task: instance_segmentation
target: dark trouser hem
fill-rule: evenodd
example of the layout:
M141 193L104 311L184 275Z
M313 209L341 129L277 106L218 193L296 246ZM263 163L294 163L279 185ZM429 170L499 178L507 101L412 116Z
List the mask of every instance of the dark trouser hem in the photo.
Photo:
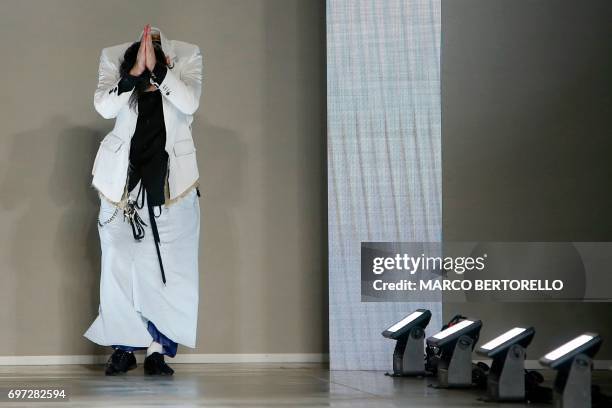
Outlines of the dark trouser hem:
M178 344L168 338L156 328L156 326L149 320L147 328L152 337L154 341L162 345L163 350L162 353L163 354L173 358L176 354L178 349ZM148 347L136 347L121 345L112 345L112 349L119 349L125 351L132 352L138 350L146 350Z

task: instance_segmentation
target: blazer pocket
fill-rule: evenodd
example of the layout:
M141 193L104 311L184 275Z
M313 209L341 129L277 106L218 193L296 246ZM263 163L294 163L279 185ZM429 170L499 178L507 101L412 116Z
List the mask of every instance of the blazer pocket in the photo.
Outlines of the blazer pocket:
M182 140L175 143L173 147L175 157L176 156L177 157L189 154L195 152L195 148L194 143L192 139L185 139L187 140Z
M115 135L111 133L106 136L101 143L102 147L106 148L105 149L115 153L120 149L123 143L123 140Z

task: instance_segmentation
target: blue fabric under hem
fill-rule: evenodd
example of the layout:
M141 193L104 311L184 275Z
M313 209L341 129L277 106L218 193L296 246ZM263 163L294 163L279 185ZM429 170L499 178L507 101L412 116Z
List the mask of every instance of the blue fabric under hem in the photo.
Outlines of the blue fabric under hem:
M171 340L161 333L151 321L148 321L147 329L153 338L153 342L154 341L162 345L163 350L162 354L172 357L176 355L178 347L177 343ZM146 347L136 347L120 345L111 345L115 349L119 349L125 351L132 352L138 350L143 350L148 348Z

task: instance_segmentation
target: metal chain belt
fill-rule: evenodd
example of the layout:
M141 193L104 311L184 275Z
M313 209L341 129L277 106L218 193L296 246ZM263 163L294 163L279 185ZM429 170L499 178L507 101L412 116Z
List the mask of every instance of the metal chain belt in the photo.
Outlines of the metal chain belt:
M99 226L102 227L107 224L113 221L116 217L119 212L119 208L116 208L112 216L107 220L102 223L101 224L99 214L97 220Z
M131 226L134 238L138 241L144 238L145 234L144 226L148 226L141 218L136 210L143 208L146 191L141 183L139 191L135 201L130 199L129 198L126 206L123 211L124 217L124 223L127 219ZM148 211L155 245L159 263L162 280L165 286L166 281L165 273L161 256L160 247L159 249L160 239L159 234L155 220L157 217L154 213L153 207L150 203L150 200L147 200ZM98 215L98 225L102 227L113 221L119 212L118 206L111 217L103 223L101 222ZM141 206L137 206L138 198L142 194L142 202Z

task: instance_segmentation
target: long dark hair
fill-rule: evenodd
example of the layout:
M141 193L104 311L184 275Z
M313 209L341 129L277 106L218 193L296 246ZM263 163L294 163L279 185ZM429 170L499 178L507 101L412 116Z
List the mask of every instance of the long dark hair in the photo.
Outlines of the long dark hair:
M129 46L125 52L119 69L121 77L126 77L136 62L138 52L140 45L140 41L138 41ZM130 97L129 102L130 109L136 110L139 96L147 89L150 84L149 80L150 76L150 73L146 68L138 78L140 79L136 83L134 91ZM154 42L153 45L157 62L166 65L166 57L161 47L158 43Z

